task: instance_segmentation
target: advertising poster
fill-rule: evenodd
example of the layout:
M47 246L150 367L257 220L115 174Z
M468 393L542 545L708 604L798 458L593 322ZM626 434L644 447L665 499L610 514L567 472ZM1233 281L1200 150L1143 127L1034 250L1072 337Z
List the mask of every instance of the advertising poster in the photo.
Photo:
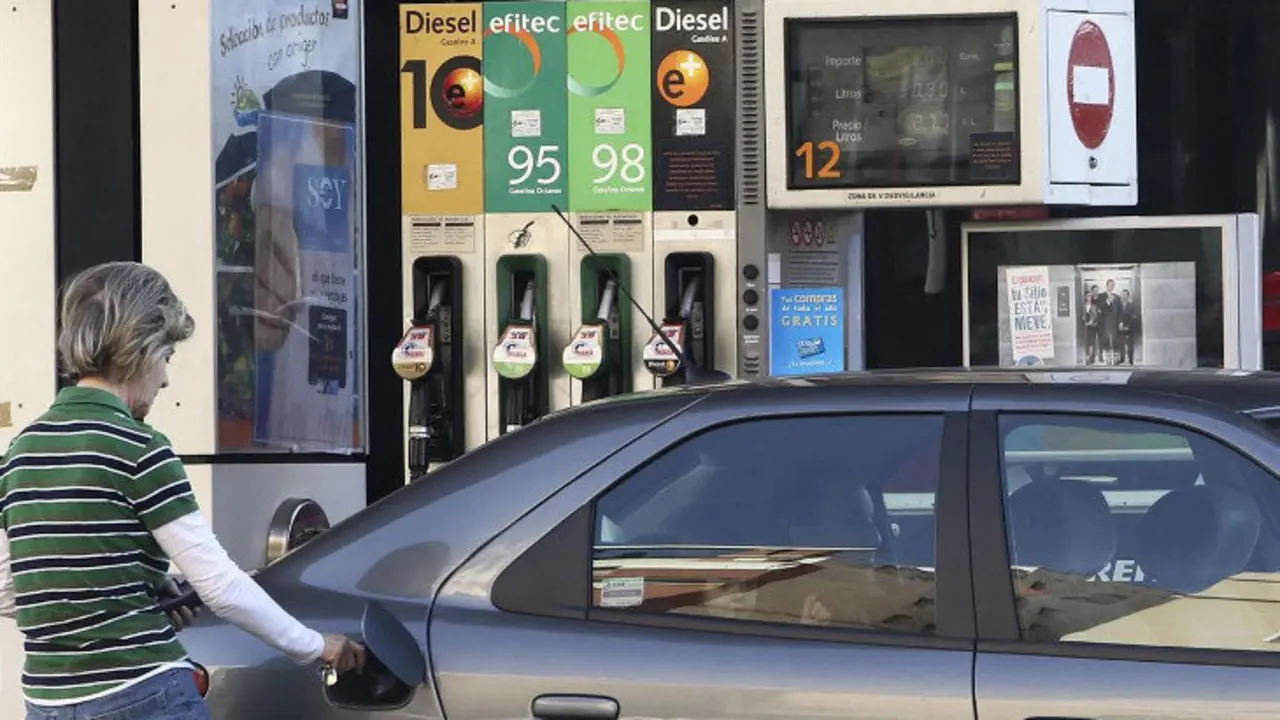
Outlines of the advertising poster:
M259 223L258 252L273 259L296 252L297 275L282 285L283 276L270 275L271 282L255 281L255 303L259 311L258 362L256 393L255 441L269 445L336 448L348 446L353 433L355 257L352 180L356 175L354 126L262 112L259 118ZM278 290L295 284L286 295Z
M471 215L484 213L484 148L483 127L484 83L481 66L483 9L480 3L457 4L417 4L400 6L402 213L410 215Z
M840 287L824 288L774 288L770 290L770 366L775 377L842 372L845 368L844 290Z
M568 104L570 141L568 167L570 209L577 212L608 211L648 211L652 209L651 96L650 63L650 3L631 0L609 0L597 2L567 2Z
M484 4L484 100L485 208L488 213L550 212L552 203L565 209L568 177L564 169L568 151L567 72L564 2L513 2Z
M735 193L734 154L736 95L736 72L731 4L730 0L693 0L677 3L660 3L653 5L651 58L654 168L653 210L733 210Z
M333 248L326 275L346 279L348 308L341 303L325 305L347 311L346 318L316 316L315 325L326 327L331 346L328 366L319 352L313 369L310 357L310 309L316 288L303 266L317 258L302 246L311 230L295 225L295 202L310 202L310 196L295 195L295 171L303 186L314 180L315 199L350 207L361 201L353 169L359 165L354 129L358 114L357 86L360 70L360 23L357 5L323 2L309 6L282 0L218 0L211 2L212 88L212 148L215 170L214 194L217 332L217 449L222 452L307 442L312 451L347 451L358 445L355 357L359 354L355 302L355 260L359 242L359 213L350 212L343 232L334 227L323 246ZM330 414L327 429L288 427L288 416L269 417L270 408L288 408L297 418ZM338 395L317 393L320 378L344 375ZM294 355L275 368L284 348ZM304 144L298 136L302 127L311 137ZM298 377L284 378L280 373L297 371ZM335 359L345 349L345 361Z
M1194 261L1145 263L1057 265L1028 267L1000 267L999 291L1000 365L1101 366L1139 366L1169 368L1192 368L1198 366L1196 296L1196 269ZM1015 301L1015 282L1031 277L1033 294L1029 301L1025 287ZM1052 343L1052 355L1043 354L1046 343ZM1039 330L1047 318L1048 334Z
M1054 350L1049 275L1047 267L1042 266L1006 268L1007 303L1010 319L1010 332L1013 356L1018 364L1041 364L1054 358Z

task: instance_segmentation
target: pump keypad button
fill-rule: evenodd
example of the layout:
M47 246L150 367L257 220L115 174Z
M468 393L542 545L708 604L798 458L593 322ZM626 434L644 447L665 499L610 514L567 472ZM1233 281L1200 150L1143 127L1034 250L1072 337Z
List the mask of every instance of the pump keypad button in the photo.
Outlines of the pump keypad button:
M759 325L759 318L755 315L747 315L743 320L743 324L744 328L750 331L756 330Z
M759 299L759 295L757 291L753 289L747 289L743 294L743 302L748 305L754 305L758 303Z

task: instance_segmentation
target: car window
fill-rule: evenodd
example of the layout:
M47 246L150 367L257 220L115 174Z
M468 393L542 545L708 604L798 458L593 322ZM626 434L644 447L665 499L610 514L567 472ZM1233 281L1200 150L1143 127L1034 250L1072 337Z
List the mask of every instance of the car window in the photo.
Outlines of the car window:
M636 613L665 613L782 623L801 623L932 635L935 627L934 500L938 483L943 418L939 415L882 415L759 419L716 428L669 449L599 498L595 506L592 607Z
M1180 427L1137 420L1076 415L1034 416L1001 416L1002 466L1009 548L1022 636L1026 640L1267 651L1280 650L1280 542L1280 481L1256 463L1214 439Z

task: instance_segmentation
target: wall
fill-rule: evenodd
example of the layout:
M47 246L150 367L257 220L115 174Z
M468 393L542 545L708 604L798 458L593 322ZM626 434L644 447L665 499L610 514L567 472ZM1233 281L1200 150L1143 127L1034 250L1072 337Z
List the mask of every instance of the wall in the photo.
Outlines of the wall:
M0 246L3 250L4 279L0 282L0 375L0 449L6 448L16 429L36 418L52 402L55 388L54 331L55 323L51 289L55 283L55 218L53 14L49 0L11 0L0 4L0 86L7 101L0 103ZM13 621L0 618L0 718L19 718L24 713L20 683L23 659L20 636ZM4 169L16 166L34 167L37 173L35 183L29 190L15 190Z

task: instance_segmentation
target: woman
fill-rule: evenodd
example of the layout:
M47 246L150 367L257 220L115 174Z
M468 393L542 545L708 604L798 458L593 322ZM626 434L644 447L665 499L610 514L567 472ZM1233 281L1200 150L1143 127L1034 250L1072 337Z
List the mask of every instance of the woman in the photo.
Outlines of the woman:
M229 559L201 514L181 463L166 437L143 422L161 389L168 385L167 366L176 345L193 335L194 322L163 276L145 265L120 262L93 267L70 281L63 299L58 349L64 373L76 383L60 391L52 407L15 437L0 465L0 613L15 618L25 636L23 686L29 719L127 717L133 720L209 718L209 711L197 691L187 656L174 631L194 619L190 611L166 618L157 608L158 589L176 589L165 573L171 559L212 611L304 665L321 659L341 672L364 665L364 648L341 635L322 635L293 619Z

